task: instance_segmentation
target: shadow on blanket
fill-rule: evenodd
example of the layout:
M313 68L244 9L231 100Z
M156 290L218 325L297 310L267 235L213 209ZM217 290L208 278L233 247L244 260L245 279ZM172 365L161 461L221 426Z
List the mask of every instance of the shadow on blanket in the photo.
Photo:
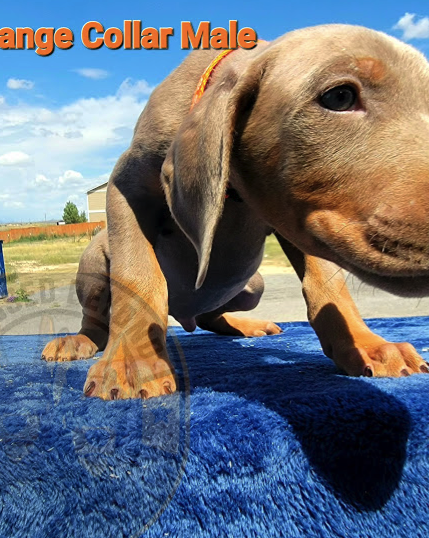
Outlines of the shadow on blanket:
M283 324L284 334L256 339L218 337L200 330L192 335L175 329L181 348L174 345L176 338L169 337L170 351L180 377L181 394L143 402L134 400L106 402L84 398L81 392L87 370L92 361L52 364L43 363L38 356L49 336L0 337L0 380L3 388L0 406L0 537L115 537L119 536L178 537L324 537L428 537L429 531L425 508L429 502L428 429L427 419L429 376L419 375L398 379L350 378L343 376L321 352L318 341L307 323ZM427 318L371 320L371 329L395 341L410 340L428 358ZM187 363L179 359L182 351Z
M406 448L412 420L406 407L391 394L387 394L362 380L339 375L333 367L323 364L304 369L300 362L309 363L313 358L312 354L289 352L259 347L245 350L250 365L234 367L233 359L226 364L217 364L212 373L206 372L205 379L192 378L191 389L203 386L220 392L231 391L243 398L259 402L283 418L290 425L304 453L313 469L331 485L346 503L352 503L361 509L372 510L380 509L390 498L400 480L406 456ZM239 342L230 342L231 357L237 356L242 349ZM269 366L260 359L269 355ZM329 391L326 383L329 378Z

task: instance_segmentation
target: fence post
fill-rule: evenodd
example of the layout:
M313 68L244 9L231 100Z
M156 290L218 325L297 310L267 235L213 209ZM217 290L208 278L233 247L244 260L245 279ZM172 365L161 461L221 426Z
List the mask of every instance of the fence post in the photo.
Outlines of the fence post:
M0 240L0 298L3 298L8 296L7 286L6 275L4 259L3 252L3 240Z

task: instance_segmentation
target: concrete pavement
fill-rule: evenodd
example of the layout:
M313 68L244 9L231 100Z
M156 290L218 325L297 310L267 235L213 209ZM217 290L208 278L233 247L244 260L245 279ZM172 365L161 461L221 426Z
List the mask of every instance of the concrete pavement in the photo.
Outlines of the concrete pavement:
M53 289L34 297L34 302L29 304L21 303L10 304L4 303L0 305L0 334L51 334L65 332L76 332L80 329L81 311L73 286ZM300 283L295 274L271 274L264 276L266 285L265 292L260 303L256 309L249 313L238 313L238 315L263 318L279 322L290 321L306 321L306 307L302 296ZM361 283L356 277L350 275L347 280L347 284L357 304L363 318L386 317L429 316L429 297L406 299L395 296ZM171 325L177 325L174 319L170 318Z

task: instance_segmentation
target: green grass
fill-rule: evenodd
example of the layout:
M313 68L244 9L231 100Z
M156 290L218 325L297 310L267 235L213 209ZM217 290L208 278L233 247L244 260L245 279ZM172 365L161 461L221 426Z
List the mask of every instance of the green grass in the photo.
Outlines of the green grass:
M28 293L23 289L18 289L12 296L10 293L10 299L14 298L12 299L14 300L10 302L21 302L28 303L33 301L29 298L29 297Z
M267 237L262 265L276 266L281 267L290 267L290 263L274 235L271 235Z
M10 265L8 263L6 266L6 278L7 284L12 284L16 282L19 278L19 276L16 270L8 266Z

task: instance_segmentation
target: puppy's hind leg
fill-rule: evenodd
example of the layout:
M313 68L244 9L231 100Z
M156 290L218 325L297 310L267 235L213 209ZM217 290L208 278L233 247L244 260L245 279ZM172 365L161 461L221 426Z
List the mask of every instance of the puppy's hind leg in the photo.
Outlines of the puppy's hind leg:
M56 338L46 345L42 353L42 358L48 361L65 361L91 358L99 351L104 350L108 339L111 296L110 298L109 256L107 231L103 231L96 235L82 255L76 279L76 290L79 301L82 306L82 324L79 334Z
M255 337L282 333L281 328L269 320L260 320L249 318L240 318L229 314L229 312L244 311L248 311L254 309L258 304L264 290L264 282L262 277L258 271L251 278L241 292L240 292L227 303L214 311L197 316L196 319L197 324L200 328L224 335Z

